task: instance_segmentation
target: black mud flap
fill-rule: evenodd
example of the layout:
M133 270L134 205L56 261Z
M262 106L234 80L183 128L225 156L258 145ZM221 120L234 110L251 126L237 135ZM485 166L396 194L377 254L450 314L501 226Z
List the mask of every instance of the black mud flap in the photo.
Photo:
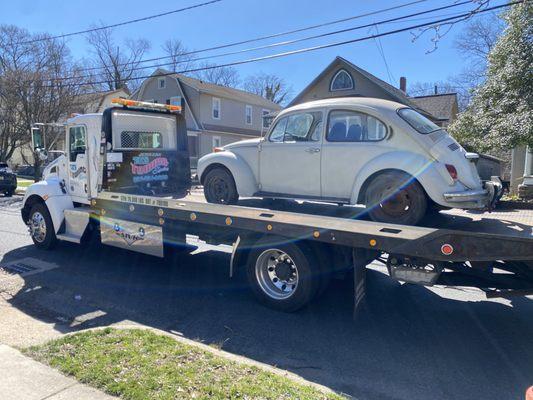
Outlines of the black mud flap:
M366 250L362 249L354 248L352 251L352 259L354 270L354 301L353 318L356 319L359 314L364 307L366 295L366 269L368 253Z

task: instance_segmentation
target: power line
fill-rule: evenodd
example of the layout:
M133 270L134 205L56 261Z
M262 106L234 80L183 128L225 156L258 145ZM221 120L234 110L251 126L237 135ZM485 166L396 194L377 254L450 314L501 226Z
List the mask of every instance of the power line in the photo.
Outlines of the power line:
M187 63L245 53L260 50L293 44L311 40L353 31L370 27L377 27L377 25L400 21L400 20L434 12L471 3L471 0L467 0L462 2L418 12L406 15L357 26L310 36L302 38L284 41L261 46L233 51L207 56L199 57L176 62L169 62L146 66L140 66L128 68L128 72L139 70L169 66L171 65ZM78 75L80 76L62 77L49 80L60 81L74 79L79 79L90 78L90 76ZM183 56L192 53L184 53L179 56ZM99 68L110 68L109 66ZM160 59L168 58L166 57L161 57Z
M123 79L123 81L128 81L136 79L144 79L156 77L164 77L178 73L182 74L201 71L246 64L273 59L330 48L336 47L382 37L430 26L446 22L459 22L454 20L506 7L522 3L530 0L520 0L476 11L467 12L459 15L441 19L394 30L359 38L342 41L295 50L259 57L252 58L218 65L189 69L176 72L172 72L142 76L133 78ZM63 87L89 86L94 85L104 84L109 82L109 80L89 82L78 84L64 84ZM54 87L51 85L43 85L43 87Z
M178 56L185 56L209 51L222 49L255 42L302 32L345 22L387 12L406 7L411 5L429 1L427 0L416 0L396 6L378 10L367 13L326 22L292 30L277 33L225 44L215 46L198 50L193 50L176 55ZM140 61L142 62L148 62L161 60L175 57L175 55L168 56L156 57ZM88 71L101 69L105 67L92 67L81 69L78 71ZM469 0L457 4L459 5L473 2ZM117 66L124 66L130 63L123 63L121 64L117 64Z
M377 39L374 39L375 42L379 52L380 53L385 65L388 77L389 77L389 83L393 84L391 83L396 80L395 79L389 67L385 54L381 41L382 40L378 37ZM379 34L378 26L376 24L375 27L375 32Z
M126 25L144 21L153 19L169 15L186 11L220 2L221 0L212 0L182 8L162 13L140 18L135 19L100 27L93 28L81 31L74 32L50 37L46 37L34 39L27 41L23 41L15 44L19 45L24 44L30 44L43 41L69 37L73 36L97 31Z

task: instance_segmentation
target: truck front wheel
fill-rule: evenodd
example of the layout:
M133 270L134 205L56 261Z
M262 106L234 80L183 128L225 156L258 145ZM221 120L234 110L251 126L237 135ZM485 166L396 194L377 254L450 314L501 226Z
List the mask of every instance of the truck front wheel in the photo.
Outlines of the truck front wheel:
M233 177L227 170L220 168L215 168L208 172L204 181L204 192L207 202L218 204L235 204L238 200L239 197Z
M36 247L47 250L52 248L56 245L57 241L53 224L51 217L46 205L41 203L37 203L32 206L29 216L28 226L29 226L31 237Z
M261 302L271 308L287 312L295 311L303 307L315 296L318 287L317 280L313 278L316 273L316 266L312 266L311 261L306 255L312 254L308 249L303 253L301 245L296 245L292 243L287 243L284 239L274 241L270 238L259 241L249 255L247 266L247 275L252 291Z

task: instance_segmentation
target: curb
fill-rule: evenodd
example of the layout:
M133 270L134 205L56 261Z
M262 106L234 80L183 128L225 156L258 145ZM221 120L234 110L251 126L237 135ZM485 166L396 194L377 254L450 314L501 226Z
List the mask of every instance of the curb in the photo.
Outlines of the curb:
M172 333L155 328L136 325L114 325L112 326L91 328L75 332L66 333L64 336L69 336L88 331L101 331L109 328L119 330L134 330L132 329L147 330L165 336L169 337L180 343L192 346L238 364L248 366L253 366L263 370L289 379L299 384L315 388L325 394L334 394L346 397L344 393L339 393L327 387L314 382L309 381L294 373L254 360L218 349L212 347L203 343L182 337Z

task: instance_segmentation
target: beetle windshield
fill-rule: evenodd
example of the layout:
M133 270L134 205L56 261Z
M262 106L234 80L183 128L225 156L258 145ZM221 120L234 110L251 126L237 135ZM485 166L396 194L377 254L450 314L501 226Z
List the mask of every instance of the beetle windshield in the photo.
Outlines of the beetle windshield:
M399 116L403 119L417 131L422 134L427 134L443 129L419 113L412 109L408 108L403 108L398 110Z

